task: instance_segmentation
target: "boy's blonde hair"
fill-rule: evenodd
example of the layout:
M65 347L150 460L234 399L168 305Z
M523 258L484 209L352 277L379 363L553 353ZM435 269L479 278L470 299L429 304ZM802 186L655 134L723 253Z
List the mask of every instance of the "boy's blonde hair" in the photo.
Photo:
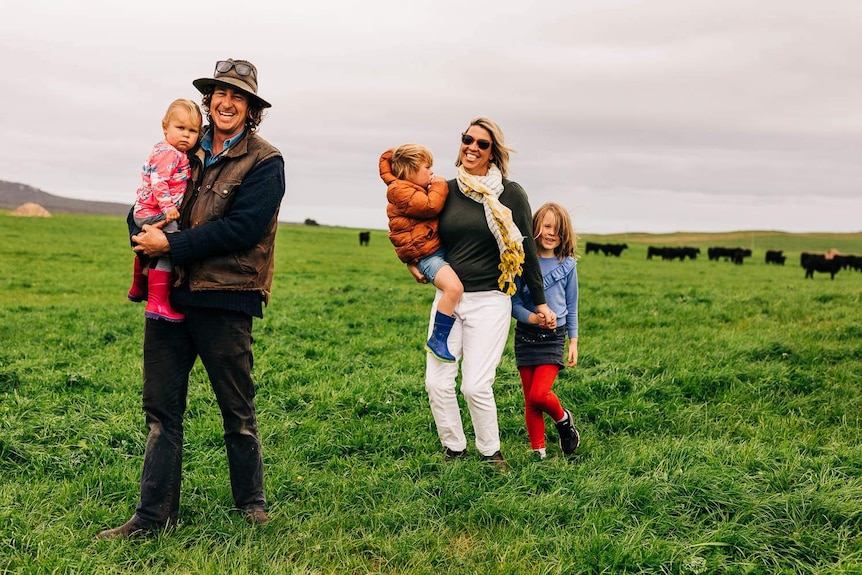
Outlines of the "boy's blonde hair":
M418 172L419 169L426 165L430 168L433 164L433 156L431 152L427 147L416 144L409 143L398 146L393 152L390 161L391 170L393 175L397 178L403 180L408 179Z
M560 243L554 250L554 254L560 261L569 256L574 256L577 245L577 236L574 231L570 216L567 210L557 203L549 202L544 204L534 213L532 221L534 240L538 244L538 239L541 234L541 226L546 214L550 212L554 215L556 226L556 232L560 239Z
M202 125L203 119L201 111L198 105L194 102L190 100L181 98L173 101L169 106L162 120L162 127L165 128L170 120L175 110L177 109L186 111L190 119L197 121L197 127L200 129Z

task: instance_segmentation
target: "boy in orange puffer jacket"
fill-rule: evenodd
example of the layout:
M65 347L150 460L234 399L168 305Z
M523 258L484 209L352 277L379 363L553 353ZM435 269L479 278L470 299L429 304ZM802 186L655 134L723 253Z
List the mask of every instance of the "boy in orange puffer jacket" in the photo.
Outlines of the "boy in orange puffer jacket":
M433 156L428 148L415 144L405 144L382 153L379 162L380 175L387 187L387 215L389 219L389 237L400 260L406 264L416 279L423 283L431 283L441 291L431 336L426 343L425 349L441 362L453 362L457 359L449 352L447 341L454 322L454 309L463 293L463 284L446 260L437 229L437 218L444 205L448 192L448 186L445 179L432 173Z

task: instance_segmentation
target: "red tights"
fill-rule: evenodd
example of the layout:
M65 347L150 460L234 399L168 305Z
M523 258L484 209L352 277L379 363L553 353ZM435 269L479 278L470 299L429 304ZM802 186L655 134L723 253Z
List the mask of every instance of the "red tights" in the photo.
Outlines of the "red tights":
M559 365L539 365L535 366L522 366L518 367L523 389L525 404L525 418L528 435L532 449L545 448L545 426L543 414L547 413L555 422L563 418L565 413L558 398L552 391L553 384L559 371Z

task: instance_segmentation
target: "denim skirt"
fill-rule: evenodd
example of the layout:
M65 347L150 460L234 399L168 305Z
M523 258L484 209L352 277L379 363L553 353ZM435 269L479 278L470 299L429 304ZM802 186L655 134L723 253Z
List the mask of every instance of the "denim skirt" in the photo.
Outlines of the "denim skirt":
M565 366L563 359L567 331L565 325L559 326L554 330L544 329L534 325L517 322L515 327L514 342L514 348L517 366L558 365L562 370Z

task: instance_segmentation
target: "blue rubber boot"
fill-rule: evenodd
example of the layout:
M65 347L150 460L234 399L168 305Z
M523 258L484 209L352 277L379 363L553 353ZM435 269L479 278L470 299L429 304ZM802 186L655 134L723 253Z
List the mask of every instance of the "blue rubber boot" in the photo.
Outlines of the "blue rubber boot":
M448 316L438 311L435 316L434 325L430 339L426 342L425 347L426 351L430 353L437 359L443 362L450 363L455 362L456 358L450 353L447 344L448 337L454 324L455 318L452 316Z

